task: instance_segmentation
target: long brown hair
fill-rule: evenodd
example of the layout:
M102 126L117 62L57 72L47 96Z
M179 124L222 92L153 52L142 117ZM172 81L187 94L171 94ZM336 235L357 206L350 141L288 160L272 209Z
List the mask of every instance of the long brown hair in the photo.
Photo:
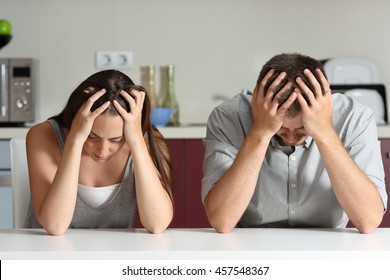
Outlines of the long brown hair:
M146 93L142 111L142 133L146 136L149 152L156 168L160 173L160 178L173 203L172 182L172 167L169 158L169 151L165 139L157 129L151 124L150 117L151 106L147 91L141 86L135 85L133 81L125 74L117 70L103 70L92 75L82 82L72 93L69 98L67 103L61 113L50 118L56 120L61 127L70 130L74 118L81 107L93 94L102 89L106 89L106 93L99 98L94 104L90 110L93 111L102 105L107 101L110 101L110 104L103 114L119 115L119 113L113 105L111 101L116 100L127 112L131 111L128 102L119 94L123 90L129 93L133 90L143 91Z

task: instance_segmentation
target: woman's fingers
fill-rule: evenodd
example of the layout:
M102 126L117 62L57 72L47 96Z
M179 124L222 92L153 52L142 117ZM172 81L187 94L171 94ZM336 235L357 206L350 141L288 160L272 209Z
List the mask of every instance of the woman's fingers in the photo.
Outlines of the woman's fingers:
M126 100L129 104L130 108L130 112L142 111L143 105L145 98L145 92L141 91L133 90L129 93L125 91L121 91L120 93Z
M95 102L102 96L106 93L106 89L101 89L88 98L86 102L85 101L86 109L90 110Z

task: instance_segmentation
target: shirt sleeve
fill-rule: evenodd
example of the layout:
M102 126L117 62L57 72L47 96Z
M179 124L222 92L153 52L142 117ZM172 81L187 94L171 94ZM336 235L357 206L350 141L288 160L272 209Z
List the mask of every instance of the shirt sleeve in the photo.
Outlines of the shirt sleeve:
M230 167L234 161L239 149L236 144L242 141L240 140L243 134L237 126L232 115L222 109L217 107L211 114L208 120L207 127L206 136L203 142L205 149L205 154L203 164L202 195L203 204L206 197L209 192L223 175Z
M348 127L345 137L345 146L354 161L376 187L381 197L385 210L387 209L388 197L386 191L385 180L385 176L381 152L380 140L378 140L377 127L374 115L370 108L363 106L362 105L360 114L355 114L344 124Z

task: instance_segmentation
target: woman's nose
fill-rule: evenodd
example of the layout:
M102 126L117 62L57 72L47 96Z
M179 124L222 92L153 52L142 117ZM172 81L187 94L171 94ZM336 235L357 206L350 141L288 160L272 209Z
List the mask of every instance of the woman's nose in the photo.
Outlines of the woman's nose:
M104 140L103 140L99 143L98 148L98 150L100 154L106 154L109 150L109 142Z

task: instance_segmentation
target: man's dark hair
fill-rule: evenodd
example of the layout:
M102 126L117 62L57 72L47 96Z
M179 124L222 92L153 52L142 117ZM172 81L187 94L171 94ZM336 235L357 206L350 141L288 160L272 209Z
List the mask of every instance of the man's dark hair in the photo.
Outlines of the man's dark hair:
M257 87L269 71L273 68L274 74L270 77L265 85L264 92L267 92L270 86L277 76L282 72L286 72L286 77L282 83L274 90L276 94L289 80L292 84L292 87L283 94L279 102L281 106L288 98L295 88L299 88L295 80L299 76L312 91L314 90L308 79L306 77L303 72L305 69L309 69L315 76L320 83L318 75L315 69L320 69L326 78L326 75L322 63L314 58L297 53L283 53L273 57L267 62L265 64L261 70L257 82ZM297 100L295 100L288 110L287 115L288 117L293 118L301 112L300 106Z

